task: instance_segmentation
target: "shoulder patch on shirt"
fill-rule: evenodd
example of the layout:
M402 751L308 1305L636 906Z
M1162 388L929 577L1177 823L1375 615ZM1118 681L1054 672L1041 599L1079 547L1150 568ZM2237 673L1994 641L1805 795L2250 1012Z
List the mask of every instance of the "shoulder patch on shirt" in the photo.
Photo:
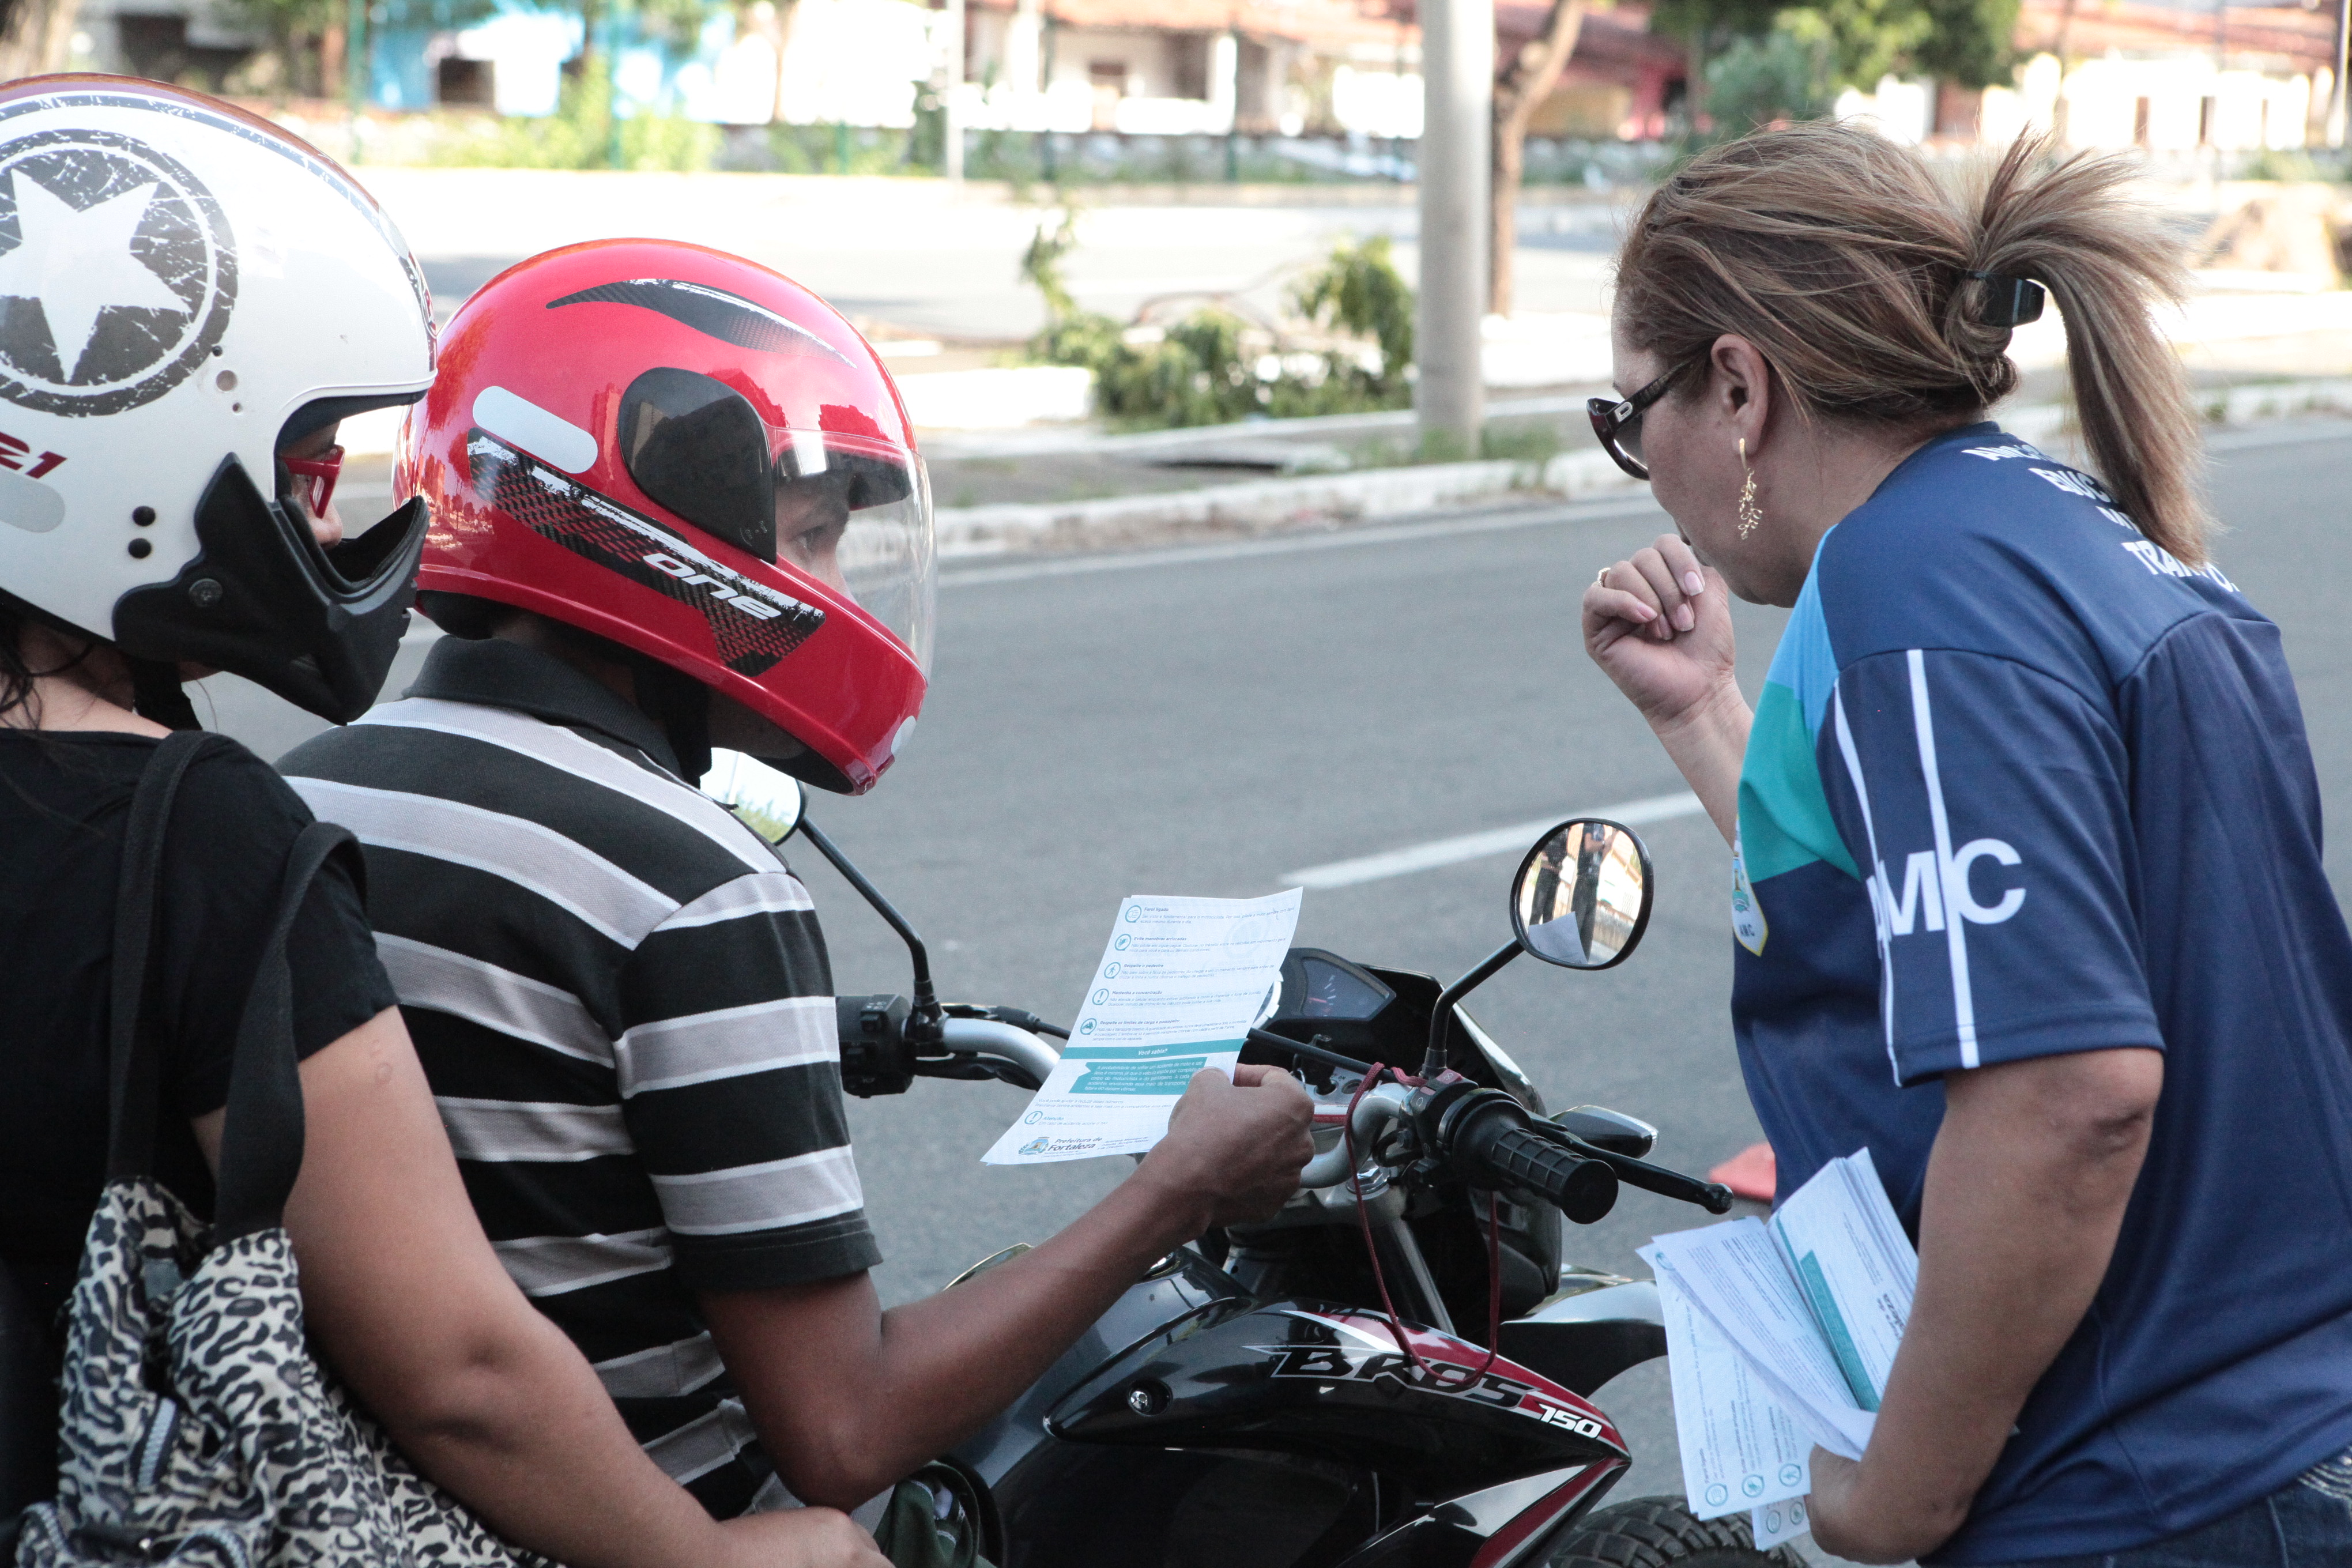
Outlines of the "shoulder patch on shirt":
M1749 952L1761 957L1769 936L1769 927L1748 878L1741 842L1736 836L1732 854L1733 885L1731 898L1732 923L1736 938Z

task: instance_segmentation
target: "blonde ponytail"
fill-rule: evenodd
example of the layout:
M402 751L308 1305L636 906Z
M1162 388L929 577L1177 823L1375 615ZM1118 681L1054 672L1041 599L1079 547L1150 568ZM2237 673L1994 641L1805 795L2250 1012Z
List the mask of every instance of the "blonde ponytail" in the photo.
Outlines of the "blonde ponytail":
M2147 535L2190 564L2203 561L2206 513L2197 488L2200 440L2179 363L2155 324L2153 308L2182 293L2180 247L2155 214L2121 195L2132 169L2124 159L2075 154L2036 175L2049 151L2046 138L2019 142L1982 182L1980 197L1963 204L1939 184L1919 154L1852 124L1808 123L1760 132L1703 153L1652 194L1619 254L1617 309L1634 342L1669 365L1693 364L1687 394L1715 338L1735 332L1758 345L1806 417L1927 431L1969 422L2014 389L2009 328L1987 319L1991 286L1975 274L2029 279L2046 286L2065 319L2071 378L2092 466Z
M2179 302L2188 282L2180 242L2168 231L2158 213L2123 194L2133 167L2124 157L2074 153L2033 177L2030 171L2050 154L2045 135L2014 144L1986 183L1980 201L1970 269L2030 277L2047 287L2064 321L2070 383L2091 466L2148 538L2192 565L2204 563L2209 516L2200 491L2201 435L2177 354L2153 318L2156 306Z

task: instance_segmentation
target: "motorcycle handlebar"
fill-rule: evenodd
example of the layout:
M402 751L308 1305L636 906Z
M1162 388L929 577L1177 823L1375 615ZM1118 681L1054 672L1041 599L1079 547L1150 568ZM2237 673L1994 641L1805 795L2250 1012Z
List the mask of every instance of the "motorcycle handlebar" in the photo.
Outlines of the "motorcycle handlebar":
M1459 1166L1481 1185L1522 1187L1538 1194L1575 1224L1592 1224L1611 1212L1618 1194L1618 1174L1610 1163L1568 1150L1531 1129L1526 1111L1507 1095L1490 1091L1467 1097L1444 1117L1442 1136Z
M1576 1155L1524 1129L1496 1128L1483 1142L1465 1151L1500 1184L1522 1186L1541 1194L1574 1223L1591 1224L1606 1215L1614 1205L1619 1184L1616 1173L1606 1163Z
M941 1021L941 1044L952 1051L979 1053L1012 1061L1034 1080L1027 1088L1040 1088L1059 1060L1058 1054L1034 1034L1010 1024L989 1019L949 1016Z

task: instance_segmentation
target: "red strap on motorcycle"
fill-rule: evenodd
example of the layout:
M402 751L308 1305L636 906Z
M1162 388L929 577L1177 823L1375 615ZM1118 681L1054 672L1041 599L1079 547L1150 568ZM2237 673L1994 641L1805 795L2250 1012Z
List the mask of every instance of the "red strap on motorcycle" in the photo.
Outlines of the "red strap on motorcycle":
M1499 1194L1490 1190L1487 1215L1489 1283L1488 1354L1473 1383L1483 1380L1498 1357L1501 1314L1501 1298L1499 1226Z
M1420 1363L1404 1332L1391 1300L1362 1196L1359 1163L1353 1140L1352 1123L1354 1111L1364 1094L1384 1076L1393 1077L1402 1084L1411 1085L1417 1082L1377 1062L1370 1067L1349 1100L1341 1130L1349 1161L1349 1179L1375 1282L1397 1349L1403 1354L1408 1365L1419 1370Z

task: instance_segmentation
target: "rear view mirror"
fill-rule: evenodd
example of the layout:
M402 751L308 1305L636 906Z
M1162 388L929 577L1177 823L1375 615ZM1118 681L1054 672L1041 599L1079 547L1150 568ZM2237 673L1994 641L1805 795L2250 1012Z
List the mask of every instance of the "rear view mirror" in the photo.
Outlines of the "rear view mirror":
M1644 845L1628 826L1600 819L1574 819L1550 831L1531 849L1522 863L1513 888L1511 916L1521 946L1535 956L1565 967L1595 970L1611 967L1631 953L1643 934L1651 906L1651 862Z
M730 808L771 844L782 845L799 827L805 800L801 781L743 752L714 748L710 768L702 780L702 791Z

